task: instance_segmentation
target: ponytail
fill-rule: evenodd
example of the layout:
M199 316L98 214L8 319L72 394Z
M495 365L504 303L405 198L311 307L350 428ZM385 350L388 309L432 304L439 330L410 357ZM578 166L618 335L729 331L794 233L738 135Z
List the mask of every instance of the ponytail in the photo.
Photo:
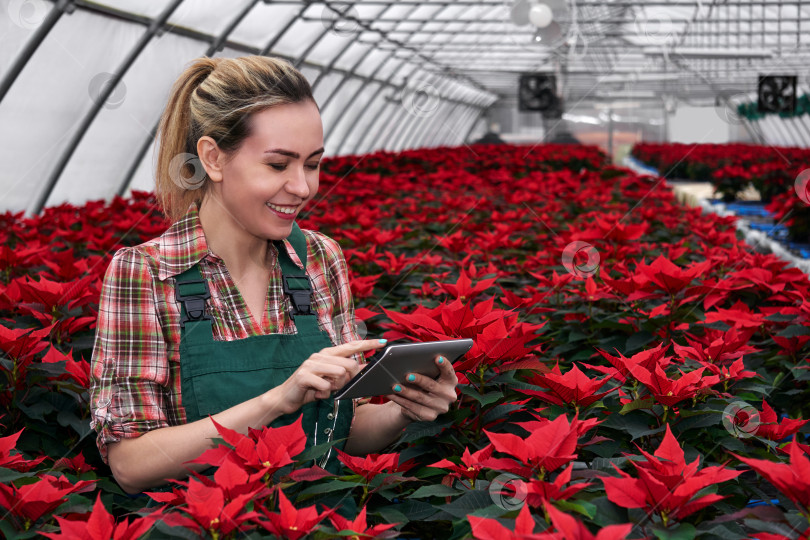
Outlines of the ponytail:
M210 182L197 155L197 141L204 136L212 137L223 152L232 153L238 150L245 138L250 135L250 119L252 114L274 106L305 101L314 101L311 88L305 77L285 60L261 56L246 56L231 59L201 57L187 67L172 86L168 102L160 120L156 144L159 144L156 169L156 195L165 215L173 222L181 218L192 203L200 204L207 191Z

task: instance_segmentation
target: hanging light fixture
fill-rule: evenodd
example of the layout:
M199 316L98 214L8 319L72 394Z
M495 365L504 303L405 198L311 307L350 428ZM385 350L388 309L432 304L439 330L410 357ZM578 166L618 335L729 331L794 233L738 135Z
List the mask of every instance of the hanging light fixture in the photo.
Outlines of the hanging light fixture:
M531 6L528 13L530 22L537 28L545 28L549 26L553 19L553 12L550 6L544 3L538 3Z

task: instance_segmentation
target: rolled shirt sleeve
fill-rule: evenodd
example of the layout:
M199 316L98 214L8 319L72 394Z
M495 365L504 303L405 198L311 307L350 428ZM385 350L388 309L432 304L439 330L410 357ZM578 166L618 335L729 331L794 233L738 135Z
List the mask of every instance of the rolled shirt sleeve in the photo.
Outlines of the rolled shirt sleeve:
M155 280L145 256L134 248L123 248L116 253L104 277L99 306L98 322L91 366L90 402L91 410L91 427L97 431L97 443L103 459L107 461L107 444L138 436L148 431L170 425L166 407L166 393L171 391L168 348L158 311L155 290Z

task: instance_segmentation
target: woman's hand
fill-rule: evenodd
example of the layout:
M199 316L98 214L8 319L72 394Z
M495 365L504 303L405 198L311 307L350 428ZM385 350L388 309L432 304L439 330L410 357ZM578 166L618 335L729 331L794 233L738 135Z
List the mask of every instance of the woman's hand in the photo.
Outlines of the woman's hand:
M385 396L400 406L400 414L411 421L434 421L438 415L448 411L451 404L457 400L455 388L458 382L457 376L451 363L446 359L440 356L435 360L440 369L440 375L438 379L434 380L427 376L416 373L409 374L407 378L407 384L393 386L394 393Z
M326 348L312 355L282 384L267 393L273 394L280 414L296 413L304 404L320 399L327 399L333 391L341 388L364 367L351 357L356 354L380 348L385 345L385 340L357 340L333 347Z

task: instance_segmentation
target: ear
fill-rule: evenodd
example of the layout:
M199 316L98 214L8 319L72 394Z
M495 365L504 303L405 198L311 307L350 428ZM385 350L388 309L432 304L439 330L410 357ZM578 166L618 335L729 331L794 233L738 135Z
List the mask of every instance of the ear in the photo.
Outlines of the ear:
M221 182L223 177L222 168L225 159L225 155L219 148L216 142L210 136L202 136L197 143L197 153L209 179L214 182Z

